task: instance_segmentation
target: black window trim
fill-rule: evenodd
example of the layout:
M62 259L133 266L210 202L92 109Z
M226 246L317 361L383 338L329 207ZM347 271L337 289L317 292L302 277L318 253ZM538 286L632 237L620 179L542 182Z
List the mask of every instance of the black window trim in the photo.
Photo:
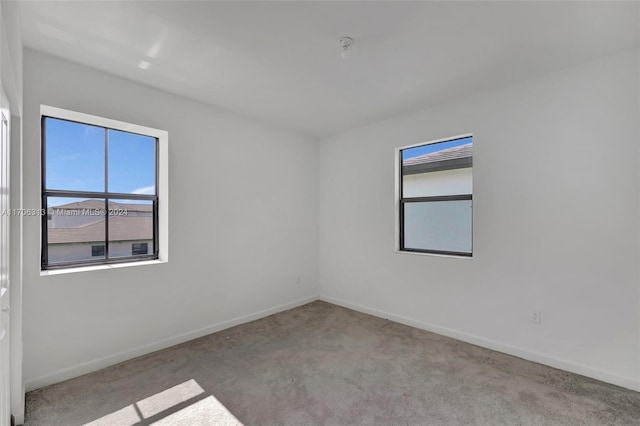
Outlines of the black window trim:
M158 137L102 125L87 123L80 121L62 118L51 115L41 114L41 202L42 208L48 211L47 197L51 196L96 199L104 199L106 212L105 221L105 258L98 260L89 259L85 260L65 262L57 262L53 264L48 264L48 227L47 214L42 214L41 227L41 271L78 267L111 264L132 262L159 259L158 235L159 223L158 217L159 205L159 141ZM105 192L62 190L46 190L46 118L48 118L97 127L105 130ZM108 192L108 130L130 133L153 138L155 142L155 194L137 194ZM114 199L135 200L152 200L153 236L153 252L145 255L135 255L113 258L109 258L109 201Z
M473 194L467 194L420 197L404 197L403 184L403 156L402 154L404 150L427 145L450 142L457 140L473 137L470 133L467 135L444 139L411 146L399 149L398 162L399 201L398 205L399 215L398 213L399 229L399 242L398 251L402 252L444 255L469 258L473 257L473 218L471 225L471 252L462 252L441 250L409 248L405 247L404 222L404 207L406 203L430 202L466 200L471 200L473 206ZM441 169L430 171L439 171L448 169L439 168ZM450 169L461 168L459 167L453 167ZM407 174L415 174L415 172Z

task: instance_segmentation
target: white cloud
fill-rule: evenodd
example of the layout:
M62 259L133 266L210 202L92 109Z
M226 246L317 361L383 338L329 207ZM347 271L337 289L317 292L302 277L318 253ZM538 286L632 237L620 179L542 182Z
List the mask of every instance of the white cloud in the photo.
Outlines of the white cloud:
M151 185L153 186L149 186L136 189L132 192L135 194L140 194L153 195L155 192L155 186Z

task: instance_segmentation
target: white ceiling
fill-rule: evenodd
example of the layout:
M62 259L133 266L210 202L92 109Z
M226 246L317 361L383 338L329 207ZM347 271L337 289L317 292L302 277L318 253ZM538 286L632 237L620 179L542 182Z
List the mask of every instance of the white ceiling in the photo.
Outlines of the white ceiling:
M286 128L315 137L322 137L372 121L482 90L504 85L615 52L639 47L639 2L433 2L362 1L350 2L251 2L175 1L79 2L25 1L21 2L25 46ZM355 38L347 60L341 59L338 38L345 35ZM138 67L142 60L152 64L145 70Z

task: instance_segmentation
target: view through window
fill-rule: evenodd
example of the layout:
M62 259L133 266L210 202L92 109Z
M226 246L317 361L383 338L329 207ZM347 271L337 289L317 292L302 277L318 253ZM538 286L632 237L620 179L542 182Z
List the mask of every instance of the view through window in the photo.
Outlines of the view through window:
M42 117L42 207L43 230L42 235L42 269L157 258L158 178L158 140L154 137L47 116Z
M400 149L399 208L399 249L404 251L467 256L472 256L472 166L473 140L471 135Z

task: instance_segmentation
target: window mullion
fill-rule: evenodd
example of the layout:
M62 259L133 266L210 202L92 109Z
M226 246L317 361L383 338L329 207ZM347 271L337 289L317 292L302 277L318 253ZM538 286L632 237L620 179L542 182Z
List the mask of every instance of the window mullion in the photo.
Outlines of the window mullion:
M416 197L408 197L400 200L405 203L412 202L432 202L445 201L468 200L472 200L472 194L462 194L458 195L450 195L438 196Z
M108 129L104 128L105 140L105 167L104 165L105 195L104 199L105 205L105 261L108 261L110 257L109 236L109 207L108 184L108 168L109 148Z

